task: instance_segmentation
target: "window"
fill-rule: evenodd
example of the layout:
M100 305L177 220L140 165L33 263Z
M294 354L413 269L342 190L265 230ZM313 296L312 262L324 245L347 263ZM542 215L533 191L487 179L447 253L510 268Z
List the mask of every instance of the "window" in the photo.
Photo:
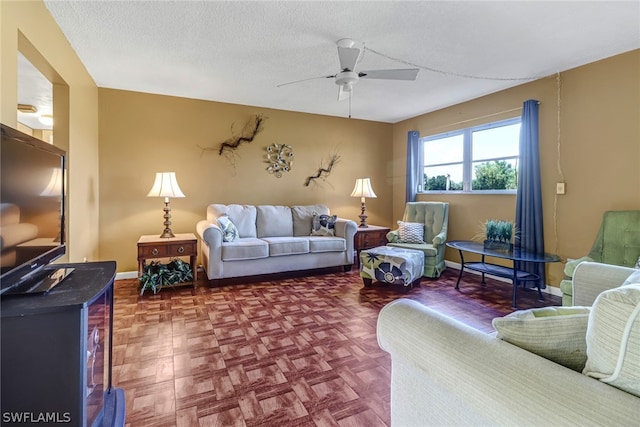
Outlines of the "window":
M517 178L519 151L520 117L484 125L472 127L442 134L421 138L421 169L423 173L421 192L444 192L448 191L463 192L491 192L514 193L517 188Z

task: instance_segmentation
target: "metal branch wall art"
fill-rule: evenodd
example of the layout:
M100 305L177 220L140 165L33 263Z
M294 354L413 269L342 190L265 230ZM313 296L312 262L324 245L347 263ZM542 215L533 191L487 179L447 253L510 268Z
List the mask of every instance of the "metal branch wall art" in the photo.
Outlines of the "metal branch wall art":
M265 162L270 163L266 170L272 174L279 178L282 177L282 173L290 171L293 163L293 158L294 156L292 148L290 145L274 143L266 148Z
M339 162L340 156L337 154L333 154L330 159L330 160L326 168L322 162L321 165L317 172L313 175L307 178L304 184L306 186L310 186L311 182L317 179L324 179L329 176L334 166Z
M219 155L223 155L227 151L234 154L241 144L250 143L254 140L257 134L262 131L264 122L267 119L261 114L252 116L247 122L239 135L235 135L222 142L217 149L213 147L201 147L203 151L210 151L217 150ZM233 124L231 130L233 133Z

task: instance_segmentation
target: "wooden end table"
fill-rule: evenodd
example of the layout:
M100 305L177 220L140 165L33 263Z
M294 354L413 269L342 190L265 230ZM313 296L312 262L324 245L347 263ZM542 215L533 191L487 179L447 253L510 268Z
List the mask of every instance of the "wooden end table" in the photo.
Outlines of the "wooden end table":
M354 247L356 254L354 264L359 268L359 262L360 252L363 250L369 249L380 246L385 246L387 243L386 235L390 230L390 228L386 227L372 225L368 225L368 227L358 227L354 242Z
M192 233L186 233L182 234L177 234L171 238L161 238L157 235L144 235L140 237L137 243L138 253L138 271L140 277L143 273L145 265L148 259L162 258L189 257L191 266L193 273L194 283L197 279L197 237Z

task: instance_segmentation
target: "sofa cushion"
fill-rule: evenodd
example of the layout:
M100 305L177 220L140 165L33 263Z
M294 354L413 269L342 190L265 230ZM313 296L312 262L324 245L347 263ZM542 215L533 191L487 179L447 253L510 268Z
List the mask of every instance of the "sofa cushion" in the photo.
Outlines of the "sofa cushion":
M256 223L257 231L257 237L261 238L266 237L272 237L293 236L293 220L291 210L288 206L262 205L256 207L257 211L257 219Z
M309 251L314 253L323 252L338 252L346 250L346 239L339 237L325 237L311 236L308 238L309 244Z
M217 218L217 221L220 227L223 232L223 241L228 242L233 242L239 238L238 230L233 223L226 214Z
M335 224L337 220L337 215L321 215L315 214L312 223L311 236L335 236Z
M308 239L300 237L287 236L285 237L266 237L262 239L269 244L269 256L277 256L299 254L309 253L309 244Z
M587 347L587 361L583 373L635 395L640 397L640 284L631 284L601 292L594 302L588 324L586 337Z
M320 204L314 205L300 205L291 207L293 222L293 236L309 236L312 228L312 223L314 214L322 214L329 215L330 213L329 209L326 205Z
M230 204L219 215L226 214L236 227L238 231L239 237L244 238L257 237L256 228L256 207L251 205L244 205ZM224 206L223 204L218 206Z
M254 238L240 238L233 242L224 242L222 245L222 260L225 261L247 260L254 259L265 258L269 256L269 247L268 243L260 239Z
M587 357L586 333L590 310L590 307L546 307L533 309L517 311L503 317L493 319L492 323L497 332L497 337L505 341L579 372L584 368Z
M399 232L398 243L404 243L425 244L424 237L424 224L418 223L398 221L399 228Z

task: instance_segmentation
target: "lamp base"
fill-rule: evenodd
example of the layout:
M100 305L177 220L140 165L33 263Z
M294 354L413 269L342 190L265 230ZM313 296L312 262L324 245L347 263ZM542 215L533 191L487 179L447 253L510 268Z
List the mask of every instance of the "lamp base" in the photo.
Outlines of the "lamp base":
M160 236L160 238L171 238L175 237L175 236L170 227L171 223L170 219L171 217L170 211L171 211L169 203L169 197L165 198L165 206L163 210L164 212L164 224L163 222L164 227L165 227L163 232Z
M158 237L163 238L172 238L176 236L174 234L170 228L165 228L165 229L161 235Z
M362 201L361 204L361 213L359 216L359 217L361 221L359 227L362 228L366 228L369 226L366 224L366 220L368 217L365 212L366 210L366 206L364 201Z

